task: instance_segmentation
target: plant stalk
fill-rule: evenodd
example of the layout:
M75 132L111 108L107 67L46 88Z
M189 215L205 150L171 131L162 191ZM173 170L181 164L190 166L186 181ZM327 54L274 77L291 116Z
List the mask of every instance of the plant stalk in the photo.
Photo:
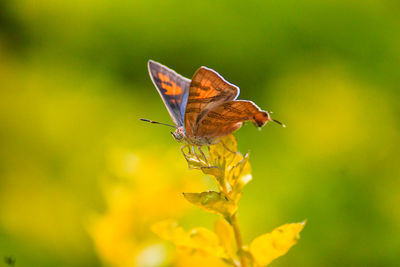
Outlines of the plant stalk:
M231 224L234 231L235 241L236 239L236 245L239 253L238 254L240 262L240 266L242 267L246 267L247 265L246 260L243 253L242 252L243 245L242 238L240 232L239 226L238 224L237 213L235 213L232 217Z

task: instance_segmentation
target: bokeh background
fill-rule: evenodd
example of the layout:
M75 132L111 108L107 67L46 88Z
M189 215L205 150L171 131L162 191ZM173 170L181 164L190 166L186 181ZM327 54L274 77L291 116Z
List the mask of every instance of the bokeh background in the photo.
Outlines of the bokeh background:
M186 203L180 192L198 192L213 187L210 179L189 169L167 127L146 124L137 119L143 117L169 123L170 118L147 74L147 59L157 60L189 78L202 65L215 69L228 80L241 88L240 99L250 99L285 123L287 129L271 123L259 131L249 123L236 134L242 153L250 149L254 180L245 188L239 212L243 237L246 242L284 223L308 220L300 241L286 256L274 261L270 266L400 266L400 260L400 98L400 4L397 0L339 1L187 1L1 0L0 8L0 266L6 265L2 258L15 259L15 266L204 266L222 266L203 259L174 259L173 248L158 239L149 229L152 223L165 218L176 218L184 227L204 226L212 229L216 216L204 213Z

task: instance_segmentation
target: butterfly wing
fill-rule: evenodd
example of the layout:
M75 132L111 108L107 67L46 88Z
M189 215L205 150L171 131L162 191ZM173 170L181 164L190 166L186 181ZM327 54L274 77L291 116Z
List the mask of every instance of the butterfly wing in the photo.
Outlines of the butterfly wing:
M189 90L189 94L184 118L184 123L187 137L198 135L197 130L198 123L201 119L211 108L227 101L236 99L240 91L238 87L228 82L214 70L204 67L197 70L192 79Z
M241 127L243 121L251 121L259 127L263 126L271 119L268 113L262 110L255 104L251 101L241 100L235 100L233 101L228 101L218 105L211 109L200 119L197 130L197 135L210 138L218 138L232 133Z
M149 60L148 64L148 68L150 76L162 99L173 121L177 127L184 125L184 113L188 97L190 84L190 80L178 74L174 71L163 65L155 61Z

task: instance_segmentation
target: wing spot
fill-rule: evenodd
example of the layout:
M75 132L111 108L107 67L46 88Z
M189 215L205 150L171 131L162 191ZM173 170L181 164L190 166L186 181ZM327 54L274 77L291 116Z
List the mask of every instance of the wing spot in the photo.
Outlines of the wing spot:
M165 95L170 95L175 96L173 95L178 95L182 94L182 88L170 79L170 77L161 73L158 73L158 76L161 81L161 87L166 90Z

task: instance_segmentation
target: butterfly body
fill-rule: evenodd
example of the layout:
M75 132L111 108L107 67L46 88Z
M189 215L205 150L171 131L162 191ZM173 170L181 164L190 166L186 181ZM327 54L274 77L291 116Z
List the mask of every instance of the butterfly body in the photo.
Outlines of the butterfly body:
M196 71L191 80L180 75L171 69L159 63L149 60L148 65L149 74L167 109L175 125L176 130L172 135L179 142L185 143L185 146L181 148L184 155L183 148L191 146L193 154L197 156L194 147L197 147L205 158L204 154L201 150L201 146L207 146L215 144L219 142L220 138L230 134L239 129L245 121L252 121L257 127L262 127L269 121L275 121L269 116L268 112L261 110L256 104L251 101L243 100L236 100L240 91L238 87L228 82L215 71L206 67L201 67Z
M218 140L215 138L211 138L203 136L188 136L186 135L184 127L178 127L173 134L173 136L178 142L182 142L189 145L196 146L207 146L212 145L218 143Z

